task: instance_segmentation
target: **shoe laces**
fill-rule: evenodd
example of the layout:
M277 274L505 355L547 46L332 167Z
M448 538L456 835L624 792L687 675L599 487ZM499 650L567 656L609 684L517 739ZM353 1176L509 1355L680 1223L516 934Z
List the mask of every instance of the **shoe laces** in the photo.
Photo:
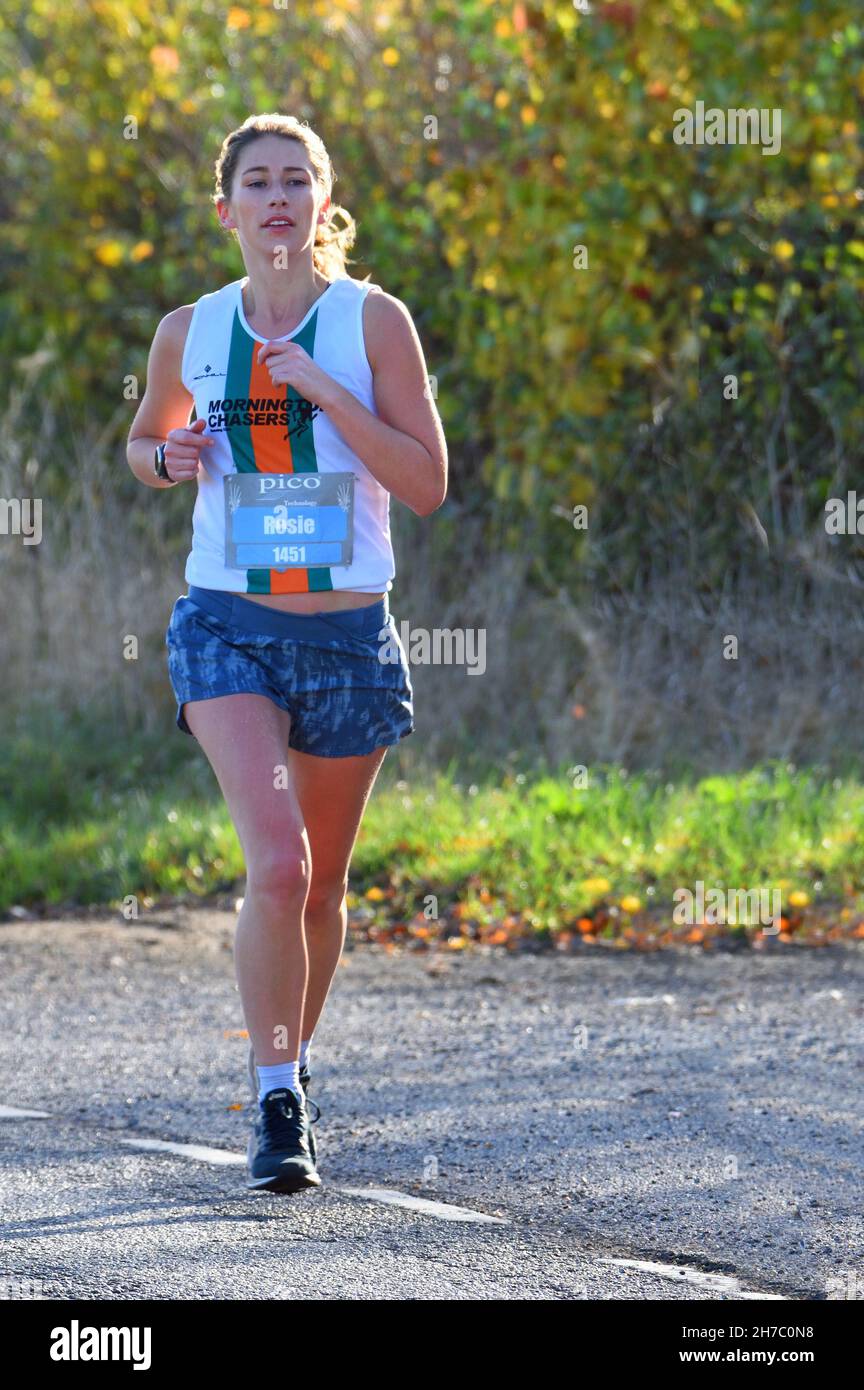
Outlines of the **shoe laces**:
M314 1099L309 1096L307 1089L308 1082L311 1078L308 1072L301 1073L301 1086L303 1090L308 1113L310 1106L315 1108L315 1115L310 1114L309 1119L310 1123L317 1123L321 1116L321 1111ZM303 1076L307 1076L307 1082L303 1083Z
M280 1095L274 1099L265 1098L265 1103L261 1106L262 1150L279 1152L298 1145L308 1151L308 1141L304 1126L301 1105L297 1098L290 1092L286 1095Z

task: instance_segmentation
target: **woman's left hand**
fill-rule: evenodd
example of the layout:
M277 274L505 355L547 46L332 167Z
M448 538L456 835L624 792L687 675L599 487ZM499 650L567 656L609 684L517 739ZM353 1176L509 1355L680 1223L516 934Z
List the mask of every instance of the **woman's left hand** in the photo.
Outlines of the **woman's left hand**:
M292 386L300 396L324 409L333 396L337 383L313 361L298 343L269 341L258 349L258 362L267 364L274 385L286 384Z

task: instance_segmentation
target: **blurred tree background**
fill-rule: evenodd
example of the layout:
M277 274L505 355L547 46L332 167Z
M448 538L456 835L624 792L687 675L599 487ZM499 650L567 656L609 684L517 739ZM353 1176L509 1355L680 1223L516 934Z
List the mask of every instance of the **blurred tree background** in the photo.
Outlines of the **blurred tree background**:
M861 225L864 34L851 6L824 0L691 3L427 3L171 4L139 0L33 1L3 18L5 293L0 330L7 390L29 368L42 392L62 402L70 431L83 413L123 436L135 404L122 399L123 376L142 373L158 316L243 273L236 246L219 229L209 201L213 165L222 137L254 110L300 113L324 136L339 176L334 192L360 223L353 267L408 303L420 328L454 457L453 496L486 512L496 542L531 549L560 582L576 578L574 545L588 547L583 566L626 584L661 542L696 550L703 579L721 576L752 512L779 551L808 535L828 496L845 489L862 434L864 235ZM772 156L753 145L677 145L672 113L699 100L708 107L781 109L783 146ZM574 537L572 506L589 504L590 525ZM738 400L724 400L723 377L738 377ZM586 247L587 267L573 266L576 246Z
M322 135L338 173L333 198L351 211L360 228L350 273L370 278L407 303L420 330L451 452L451 498L432 520L438 553L456 555L441 582L462 591L489 555L512 554L532 590L551 597L635 593L676 567L696 589L719 594L739 568L861 579L862 538L825 535L824 501L854 487L864 421L862 110L864 106L864 30L857 7L834 0L705 0L540 0L499 5L488 0L194 3L159 0L31 0L26 8L4 5L0 22L4 140L1 344L6 363L0 408L14 426L16 453L3 453L6 496L32 483L61 506L89 484L98 510L106 475L123 496L127 546L148 514L140 485L125 468L124 442L137 402L123 393L132 377L143 391L147 351L160 316L245 273L236 244L220 230L211 203L213 165L224 135L255 111L296 113ZM679 145L672 139L676 109L780 109L783 143L775 155L756 145ZM189 511L155 494L169 523L178 569L189 547ZM98 446L113 462L105 476L92 463ZM574 526L574 508L585 505L588 526Z

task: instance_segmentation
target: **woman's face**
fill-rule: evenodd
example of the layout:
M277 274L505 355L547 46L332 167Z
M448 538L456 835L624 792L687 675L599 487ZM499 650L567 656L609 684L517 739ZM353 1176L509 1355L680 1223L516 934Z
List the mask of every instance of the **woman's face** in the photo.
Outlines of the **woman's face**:
M326 216L329 200L319 186L303 142L281 136L269 134L257 138L241 151L229 201L219 200L217 208L224 227L236 227L243 250L266 252L271 260L273 247L284 246L289 253L298 253L314 243L317 226Z

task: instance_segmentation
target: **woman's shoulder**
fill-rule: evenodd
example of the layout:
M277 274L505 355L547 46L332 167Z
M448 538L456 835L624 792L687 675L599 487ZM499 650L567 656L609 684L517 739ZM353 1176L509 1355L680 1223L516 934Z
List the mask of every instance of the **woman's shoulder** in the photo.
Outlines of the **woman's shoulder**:
M380 285L369 283L364 306L364 314L371 320L385 325L394 323L400 320L410 320L411 316L408 308L402 300L386 291Z
M177 325L188 326L195 308L195 302L182 305L168 312L165 316L165 321Z
M373 371L390 356L396 356L410 347L417 334L411 313L403 301L385 291L381 286L370 286L370 292L366 294L362 310L364 336L368 361Z
M182 347L185 344L195 307L194 303L180 306L170 311L164 316L159 325L159 331L170 340Z

